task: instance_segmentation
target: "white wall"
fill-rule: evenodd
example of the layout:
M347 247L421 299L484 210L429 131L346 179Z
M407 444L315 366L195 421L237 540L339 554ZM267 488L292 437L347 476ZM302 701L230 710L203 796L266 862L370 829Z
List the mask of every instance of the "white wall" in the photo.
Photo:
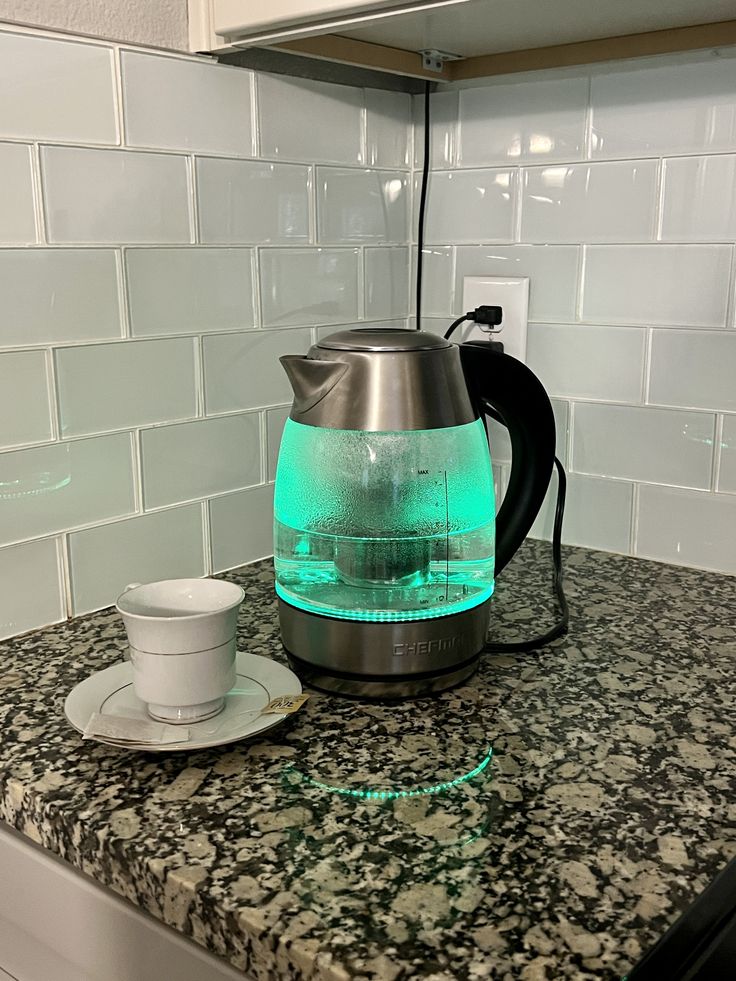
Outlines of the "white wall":
M530 276L529 363L555 398L560 437L558 444L571 477L564 537L568 542L703 568L736 572L736 342L734 292L734 246L736 231L736 54L729 50L530 76L512 76L434 95L424 303L435 330L460 313L464 275ZM549 535L552 516L551 495L534 533ZM508 461L507 445L492 446L496 460ZM415 120L421 119L422 99L416 99Z
M188 51L188 25L187 0L114 0L110 3L94 0L0 0L0 20L120 41Z
M404 318L408 309L410 96L287 80L187 57L0 31L0 637L109 605L128 581L207 574L271 553L271 507L275 457L291 394L277 356L305 351L319 332L343 324Z

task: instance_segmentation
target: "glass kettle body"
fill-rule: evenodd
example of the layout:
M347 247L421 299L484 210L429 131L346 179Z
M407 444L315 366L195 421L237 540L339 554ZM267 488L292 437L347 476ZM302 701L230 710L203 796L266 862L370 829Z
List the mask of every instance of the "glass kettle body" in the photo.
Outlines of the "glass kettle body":
M488 346L456 345L435 336L416 331L359 329L333 334L312 347L306 357L287 356L281 359L294 391L294 403L283 433L277 469L274 508L274 553L282 635L291 663L304 679L319 687L365 696L405 696L441 690L466 678L475 669L487 628L495 571L508 561L533 521L547 487L554 451L554 422L549 401L533 375L523 365L501 354L488 361ZM507 501L498 517L498 543L491 462L483 414L492 405L509 425L515 457L510 484L525 470L519 487L521 502L511 511ZM519 391L516 367L535 381L543 397L527 411L528 391ZM498 375L498 357L512 361L511 380L493 382L501 401L490 394L488 372Z
M280 598L303 610L336 618L361 621L407 621L450 615L487 601L493 590L495 512L492 473L485 431L480 419L458 426L437 429L387 432L315 428L289 419L284 430L277 472L275 502L275 548L276 588Z

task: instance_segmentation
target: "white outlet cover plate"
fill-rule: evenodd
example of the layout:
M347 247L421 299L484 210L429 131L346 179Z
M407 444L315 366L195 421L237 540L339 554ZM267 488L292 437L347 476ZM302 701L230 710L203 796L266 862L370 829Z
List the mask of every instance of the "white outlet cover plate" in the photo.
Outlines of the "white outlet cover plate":
M529 277L464 277L462 311L470 311L482 305L493 305L503 307L503 320L501 326L494 329L491 338L501 341L504 345L504 352L526 363ZM477 325L469 324L462 334L462 340L479 339L488 339L489 333Z

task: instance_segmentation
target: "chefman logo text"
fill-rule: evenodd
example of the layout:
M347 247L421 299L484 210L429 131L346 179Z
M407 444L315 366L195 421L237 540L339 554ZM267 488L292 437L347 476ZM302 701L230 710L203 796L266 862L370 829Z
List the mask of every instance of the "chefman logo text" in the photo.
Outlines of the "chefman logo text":
M459 645L462 639L459 634L453 637L413 643L403 643L394 645L393 656L417 656L432 655L442 653L451 650Z

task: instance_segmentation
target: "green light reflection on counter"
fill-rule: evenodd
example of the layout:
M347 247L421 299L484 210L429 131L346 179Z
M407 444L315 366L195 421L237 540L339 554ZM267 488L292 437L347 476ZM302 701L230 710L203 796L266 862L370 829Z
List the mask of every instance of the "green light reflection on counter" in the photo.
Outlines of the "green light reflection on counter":
M479 764L469 771L456 778L428 787L411 790L380 790L352 789L331 785L303 774L306 781L311 785L323 790L340 795L363 800L392 800L439 794L469 781L486 769L491 761L493 753L492 747L489 747L488 751Z

